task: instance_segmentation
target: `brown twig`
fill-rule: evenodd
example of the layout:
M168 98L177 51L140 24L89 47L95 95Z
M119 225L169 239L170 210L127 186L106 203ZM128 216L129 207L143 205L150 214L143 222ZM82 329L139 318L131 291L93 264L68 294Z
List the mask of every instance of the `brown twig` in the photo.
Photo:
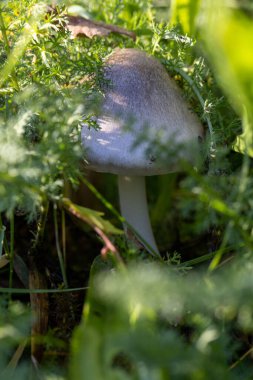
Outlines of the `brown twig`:
M232 370L233 369L243 361L246 357L252 353L253 353L253 347L251 347L248 351L243 354L240 358L229 367L229 370Z

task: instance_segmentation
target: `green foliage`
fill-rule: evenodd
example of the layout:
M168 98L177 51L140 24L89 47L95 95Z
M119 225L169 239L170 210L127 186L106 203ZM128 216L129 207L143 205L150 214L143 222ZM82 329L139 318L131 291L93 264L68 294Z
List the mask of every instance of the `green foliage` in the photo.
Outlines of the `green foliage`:
M63 200L63 204L66 209L75 216L89 225L94 228L97 228L102 231L109 234L122 234L121 230L115 227L107 220L106 220L102 217L105 215L101 212L96 211L88 208L79 206L75 204L68 199L64 198Z
M81 156L79 141L78 124L81 117L79 108L81 104L80 96L75 96L75 91L62 91L61 93L44 89L34 86L23 92L22 96L17 96L12 101L8 111L11 115L7 120L1 119L2 135L0 153L1 158L0 169L1 177L0 194L1 198L0 205L0 210L9 212L16 207L22 208L28 213L33 214L46 197L50 199L57 198L63 187L63 174L74 181L77 176L78 161ZM12 112L13 107L18 108L17 112Z
M218 247L209 253L184 263L175 262L171 268L170 259L158 265L144 261L139 265L135 264L125 269L100 268L101 274L91 278L89 294L85 307L84 320L75 333L72 344L72 357L69 377L105 379L230 379L251 379L252 368L250 360L251 346L245 347L242 341L234 338L235 334L251 337L252 331L252 204L252 170L249 156L252 132L250 99L251 83L250 61L252 33L247 33L251 19L238 8L234 9L212 3L200 6L200 2L174 1L172 5L172 25L177 20L182 24L170 27L164 23L153 24L152 44L147 49L161 59L183 89L185 96L206 125L209 136L208 163L198 172L185 165L188 176L181 181L176 207L182 219L179 227L186 229L187 234L204 234L212 230ZM171 156L167 141L151 141L166 161ZM155 220L159 220L159 215L166 214L159 202L166 208L166 198L161 191L155 214ZM209 260L208 266L204 265L202 273L196 270L185 271L189 266ZM234 34L238 35L238 45L243 38L239 56L234 48ZM240 152L246 153L244 157L232 152L235 146L238 152L240 143ZM213 274L221 263L226 269ZM137 44L145 46L145 40L140 39ZM171 195L175 184L169 185ZM226 265L226 261L235 260L231 265ZM173 203L168 198L167 207ZM243 135L238 137L242 127ZM167 228L160 223L159 228ZM217 20L217 8L220 12Z
M232 364L233 358L232 343L228 335L232 324L242 331L249 333L252 329L252 264L248 262L239 271L236 265L228 271L223 271L216 276L200 275L180 276L167 267L150 263L143 263L122 272L102 271L94 283L90 295L90 316L77 330L74 336L70 372L70 378L77 377L83 379L87 376L93 379L171 379L213 379L217 378L236 379L238 374L236 370L228 369L228 363ZM244 367L244 378L249 380L252 369L250 361ZM180 329L188 329L184 338L179 334Z
M58 197L63 190L63 178L76 182L80 158L82 154L80 143L80 122L83 118L89 122L88 101L86 110L84 100L89 98L93 90L99 84L101 60L105 49L94 43L94 49L90 49L90 41L85 39L74 41L66 28L66 14L64 10L57 8L56 12L50 11L39 1L29 2L21 1L18 6L16 2L8 1L5 8L0 11L7 40L0 41L3 54L7 53L8 57L1 71L1 80L2 88L0 92L1 111L0 120L1 133L0 162L1 183L0 196L0 210L10 212L13 208L18 207L33 215L45 198L53 199ZM89 79L83 81L84 76Z
M252 73L253 56L252 47L253 39L252 18L247 15L239 8L229 9L225 6L225 2L221 1L208 8L209 10L204 12L206 19L203 26L208 52L216 71L217 76L226 93L243 120L243 134L239 137L235 143L236 150L243 153L248 152L252 157L252 123L253 119L252 112L252 102L253 98L252 91Z
M175 24L181 23L184 33L187 34L193 35L195 31L196 25L196 19L201 4L201 0L172 0L171 3L171 14L170 21L172 25Z
M12 379L18 379L22 380L27 378L29 371L28 365L24 363L21 364L15 369L16 364L13 358L15 351L19 346L21 347L26 345L28 341L30 320L28 312L21 303L15 302L8 306L6 300L2 297L0 301L0 377L7 380Z
M14 226L11 230L7 220L19 211L38 223L34 241L29 242L32 248L42 242L49 203L62 207L82 222L92 227L104 242L107 249L116 249L118 261L112 254L106 260L99 258L93 263L90 273L90 285L84 309L84 319L73 335L69 379L120 379L124 380L201 379L250 379L252 371L251 355L252 323L252 251L253 247L252 226L252 120L252 70L253 64L252 45L252 7L250 2L235 2L232 7L224 1L207 1L173 0L170 7L170 20L160 14L150 0L58 1L54 11L48 7L49 1L5 0L0 6L0 207L7 229L3 239L4 226L0 217L0 252L14 254ZM154 224L163 239L162 243L164 260L155 264L148 255L127 248L125 243L109 240L106 235L122 233L102 213L78 205L67 197L67 183L77 187L81 175L80 162L86 154L81 150L80 135L81 122L97 129L92 116L98 110L103 77L101 68L103 60L115 47L139 47L160 59L180 87L191 108L200 118L206 130L206 142L203 148L206 159L193 168L183 161L184 176L150 182L152 190L149 195ZM136 33L136 42L115 34L102 39L73 39L66 27L66 7L77 6L81 13L97 20L126 27ZM19 306L11 306L7 314L5 305L0 312L1 352L0 368L5 370L6 380L9 375L7 365L13 352L13 347L25 339L28 325ZM150 141L150 149L156 149L165 162L174 153L169 140L154 139ZM89 185L94 193L117 219L121 219L113 206ZM12 377L20 379L27 375L27 367L20 364ZM54 212L55 233L57 253L61 253L56 211ZM50 368L40 376L46 379L57 378L57 373ZM141 143L150 137L144 133L136 143ZM202 262L202 272L194 267ZM183 248L185 241L192 244ZM62 272L65 264L61 258Z

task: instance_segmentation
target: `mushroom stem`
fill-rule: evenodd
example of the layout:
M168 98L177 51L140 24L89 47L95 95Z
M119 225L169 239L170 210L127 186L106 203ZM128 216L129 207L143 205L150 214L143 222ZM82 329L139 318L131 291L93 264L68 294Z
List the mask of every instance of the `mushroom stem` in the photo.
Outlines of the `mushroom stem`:
M141 241L147 250L153 254L160 256L155 240L150 222L146 195L145 178L144 176L118 176L119 197L120 203L121 215L125 218L127 223L124 227L126 233L129 237L129 232L128 223L136 233L137 237L139 237L143 240Z

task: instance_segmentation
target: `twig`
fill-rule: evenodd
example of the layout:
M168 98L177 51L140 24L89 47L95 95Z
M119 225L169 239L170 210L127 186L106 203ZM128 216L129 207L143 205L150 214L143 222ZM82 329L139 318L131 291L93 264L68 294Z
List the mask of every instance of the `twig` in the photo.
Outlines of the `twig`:
M21 343L19 345L12 357L8 364L7 368L10 368L14 370L17 366L19 362L20 358L21 358L28 343L28 339L23 339L25 340Z
M251 347L247 352L243 354L240 358L229 367L229 370L232 370L233 369L243 361L247 356L253 352L253 347Z

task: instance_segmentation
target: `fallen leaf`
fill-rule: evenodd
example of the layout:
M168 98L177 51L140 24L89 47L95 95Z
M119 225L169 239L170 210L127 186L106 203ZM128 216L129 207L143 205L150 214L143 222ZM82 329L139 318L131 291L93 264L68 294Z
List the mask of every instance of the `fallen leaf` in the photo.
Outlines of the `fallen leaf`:
M106 36L111 33L115 33L128 36L134 40L136 39L135 33L124 28L118 26L95 21L84 18L80 16L67 16L68 24L67 22L67 27L71 32L74 38L80 36L84 36L89 38L93 38L95 36L102 36L100 37Z

